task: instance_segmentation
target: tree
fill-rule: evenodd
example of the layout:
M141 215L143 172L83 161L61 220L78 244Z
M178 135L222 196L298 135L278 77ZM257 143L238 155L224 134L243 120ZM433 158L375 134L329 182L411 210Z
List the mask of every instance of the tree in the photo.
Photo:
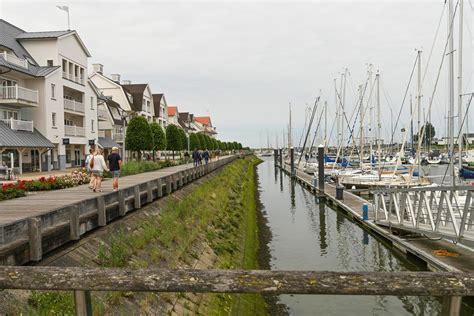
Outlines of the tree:
M216 150L219 148L217 140L215 138L211 138L213 146L214 147L211 149Z
M206 138L204 133L200 132L199 134L198 132L198 135L201 147L200 148L200 149L204 149L207 148L207 143Z
M198 134L194 133L192 133L189 138L190 144L190 149L192 150L196 149L200 149L201 147L201 146Z
M226 142L222 142L221 140L219 147L219 149L223 151L227 150Z
M154 144L153 135L150 126L148 122L145 117L139 116L133 116L130 121L127 128L125 140L125 146L127 150L133 151L137 152L139 158L141 158L141 151L146 150L152 150Z
M434 138L434 137L436 134L434 126L429 122L427 122L427 123L421 127L421 132L423 135L422 145L425 144L427 145L431 143ZM414 140L414 141L418 142L418 134L417 134L413 136ZM423 134L423 131L425 127L426 124L426 131Z
M162 128L158 123L154 122L153 122L151 123L150 124L150 128L153 135L153 159L155 159L155 151L164 150L166 149L166 136Z
M174 160L174 152L176 151L180 151L182 148L182 141L180 133L178 127L172 124L170 124L166 129L167 149L172 151L173 158Z
M184 130L183 129L179 129L180 136L181 140L181 150L187 150L188 148L188 138Z

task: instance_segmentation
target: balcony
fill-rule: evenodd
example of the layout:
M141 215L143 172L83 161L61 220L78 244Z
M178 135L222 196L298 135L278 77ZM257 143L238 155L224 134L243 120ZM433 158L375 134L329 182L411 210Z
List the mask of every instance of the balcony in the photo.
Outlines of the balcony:
M112 136L113 140L117 142L123 142L124 140L124 133L122 132L114 132Z
M99 120L107 120L108 118L108 111L104 109L98 109L98 116Z
M21 67L27 69L28 67L28 61L25 59L16 57L15 55L7 53L5 50L4 52L0 54L4 59L6 61L19 67Z
M80 126L75 126L65 125L64 127L65 131L65 135L68 136L84 137L85 135L85 128Z
M33 121L19 120L17 120L12 118L10 119L2 119L1 121L9 126L12 130L21 131L26 131L33 132L34 130L34 126Z
M37 90L31 90L17 85L15 86L0 86L0 104L10 105L25 106L38 106L39 100L39 95Z
M82 103L74 100L64 99L64 108L65 110L70 112L79 113L83 114L85 111L85 105Z
M78 77L73 75L75 74L64 72L63 70L63 78L72 81L81 85L84 85L84 78L82 77Z

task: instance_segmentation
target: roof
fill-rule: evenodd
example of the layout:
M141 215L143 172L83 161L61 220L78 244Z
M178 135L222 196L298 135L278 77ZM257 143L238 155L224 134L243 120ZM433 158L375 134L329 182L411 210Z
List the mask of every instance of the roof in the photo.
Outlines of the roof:
M188 112L179 112L178 115L178 122L181 127L185 130L195 130L195 129L191 124L192 120L191 122L192 115Z
M163 94L152 94L153 99L154 109L155 117L160 117L161 113L160 109L161 103L161 101Z
M121 86L129 93L133 96L133 102L131 105L132 110L139 112L142 111L143 107L142 101L143 99L143 94L147 86L147 84L129 84Z
M124 111L119 104L111 99L108 99L106 102L107 106L110 108L110 107L117 108L120 114ZM121 119L117 119L113 114L112 116L113 120L115 124L122 125L123 123ZM110 109L108 110L110 111Z
M64 35L75 32L71 30L63 30L61 31L52 31L32 32L25 32L21 34L16 37L18 39L34 39L53 38L57 38Z
M175 116L177 113L177 106L168 106L168 116Z
M0 121L0 147L16 147L39 148L55 148L54 144L51 142L39 132L36 129L32 132L24 131L17 131L13 130L5 123Z
M197 116L193 119L198 122L204 125L211 126L212 126L211 121L209 116L197 117Z
M21 36L26 33L28 33L19 28L0 18L0 47L5 47L12 51L14 55L19 58L28 60L27 68L21 67L12 63L6 61L3 57L3 55L0 55L0 65L32 76L39 77L43 77L49 74L59 68L61 66L45 67L39 66L33 58L17 39L20 35Z
M122 147L113 140L113 139L106 137L98 137L98 142L100 147L107 149L111 149L112 147L116 147L120 148Z

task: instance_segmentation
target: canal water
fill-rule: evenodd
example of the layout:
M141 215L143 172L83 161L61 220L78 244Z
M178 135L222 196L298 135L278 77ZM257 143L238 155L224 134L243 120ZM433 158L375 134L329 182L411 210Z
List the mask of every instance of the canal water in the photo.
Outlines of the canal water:
M319 203L313 194L292 182L287 175L274 168L273 159L268 159L258 166L258 174L261 193L260 198L272 237L269 246L271 257L271 269L280 270L381 271L418 271L425 269L419 261L409 260L401 253L383 241L368 233L341 213L323 203ZM280 295L279 302L287 306L291 315L438 315L441 310L441 301L431 297L358 296L314 295Z

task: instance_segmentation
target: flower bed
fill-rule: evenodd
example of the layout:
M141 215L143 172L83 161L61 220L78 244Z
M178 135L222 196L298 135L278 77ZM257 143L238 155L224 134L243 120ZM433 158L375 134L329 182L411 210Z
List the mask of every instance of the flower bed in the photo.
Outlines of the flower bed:
M36 180L20 180L15 183L4 184L0 191L0 201L24 196L26 191L42 191L62 189L73 187L84 184L89 183L90 179L89 175L86 173L85 169L79 169L70 174L57 177L42 177Z

